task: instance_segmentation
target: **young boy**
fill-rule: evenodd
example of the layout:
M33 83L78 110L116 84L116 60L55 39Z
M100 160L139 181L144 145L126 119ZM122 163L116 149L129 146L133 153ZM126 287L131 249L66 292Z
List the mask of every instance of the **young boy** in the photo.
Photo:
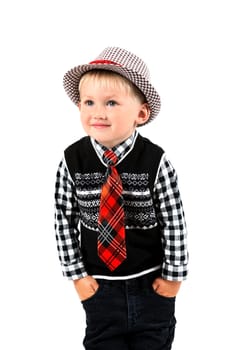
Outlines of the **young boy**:
M88 64L80 65L67 72L64 77L64 87L71 100L79 107L81 122L87 136L68 147L65 151L57 173L55 200L56 204L56 237L59 256L64 276L72 280L86 313L87 324L84 345L87 350L142 350L146 349L169 350L173 342L175 325L175 299L182 280L186 279L187 271L186 225L175 171L164 152L161 148L139 134L137 128L153 120L160 111L160 97L150 82L149 72L144 62L137 56L121 48L108 47L93 61Z

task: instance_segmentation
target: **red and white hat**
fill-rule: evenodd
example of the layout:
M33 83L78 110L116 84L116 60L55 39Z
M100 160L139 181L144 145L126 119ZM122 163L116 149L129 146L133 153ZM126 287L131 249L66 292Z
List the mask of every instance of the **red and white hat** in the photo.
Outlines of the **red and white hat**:
M63 81L64 89L72 101L77 105L79 101L79 83L83 74L89 71L96 69L107 70L115 72L126 78L130 81L143 93L150 108L150 116L148 122L154 119L159 113L161 105L160 96L150 82L150 73L145 63L136 55L124 49L116 47L106 47L96 59L87 64L79 65L68 71L64 76Z

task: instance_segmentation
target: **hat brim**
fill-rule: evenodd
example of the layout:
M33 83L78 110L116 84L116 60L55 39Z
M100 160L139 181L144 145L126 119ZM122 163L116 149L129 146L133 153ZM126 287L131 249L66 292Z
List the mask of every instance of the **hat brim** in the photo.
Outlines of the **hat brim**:
M82 76L89 71L97 69L112 71L117 73L131 81L144 95L149 106L150 110L150 115L149 119L147 123L154 119L158 114L160 110L161 104L160 96L150 82L141 75L136 72L123 67L112 64L83 64L75 67L67 72L64 76L63 81L63 85L66 92L70 99L71 99L77 106L80 100L79 91L79 83Z

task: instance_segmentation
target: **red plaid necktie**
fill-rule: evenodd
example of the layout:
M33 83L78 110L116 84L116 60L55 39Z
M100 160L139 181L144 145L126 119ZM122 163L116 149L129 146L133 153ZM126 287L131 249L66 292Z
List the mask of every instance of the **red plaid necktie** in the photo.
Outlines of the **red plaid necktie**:
M104 152L104 157L108 165L108 176L106 181L102 187L100 203L100 208L98 222L99 233L98 238L98 255L105 263L111 271L115 270L126 258L125 228L124 225L124 215L122 191L122 183L119 175L115 167L118 159L114 152L110 150Z

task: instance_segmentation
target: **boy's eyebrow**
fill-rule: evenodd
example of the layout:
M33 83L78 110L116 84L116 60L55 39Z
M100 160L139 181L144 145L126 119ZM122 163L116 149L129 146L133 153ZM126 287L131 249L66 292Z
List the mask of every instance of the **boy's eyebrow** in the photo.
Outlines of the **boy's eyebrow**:
M117 95L113 94L114 95L110 95L104 96L104 99L116 99L119 97ZM91 95L85 95L81 96L80 94L80 98L85 99L83 98L88 99L93 99L96 98Z
M115 99L120 98L118 96L113 94L114 95L108 95L104 97L107 99Z
M80 93L80 97L88 99L86 98L91 99L94 97L87 95L83 95L82 97Z

